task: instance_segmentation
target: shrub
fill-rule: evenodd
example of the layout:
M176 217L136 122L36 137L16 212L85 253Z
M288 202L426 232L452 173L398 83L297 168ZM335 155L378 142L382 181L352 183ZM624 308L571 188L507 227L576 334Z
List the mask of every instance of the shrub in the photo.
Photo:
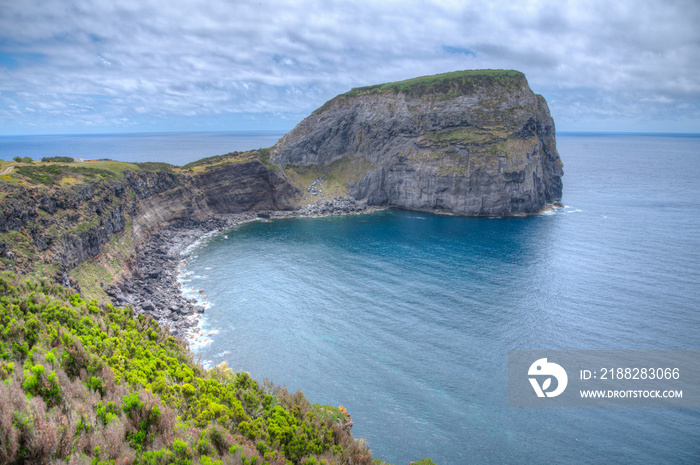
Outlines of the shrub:
M30 365L24 372L24 380L23 387L26 392L32 395L42 397L49 406L54 406L59 402L61 397L60 388L56 374L53 370L47 376L45 367L41 365Z
M339 428L336 421L345 415L338 407L312 406L300 391L292 394L267 382L264 388L246 373L235 373L223 364L209 371L196 364L182 342L172 337L152 319L143 315L135 317L132 309L105 305L103 309L72 292L47 280L22 280L8 273L0 273L0 378L0 463L44 463L48 462L93 463L185 463L301 464L309 458L323 459L328 463L368 463L369 451L364 444Z

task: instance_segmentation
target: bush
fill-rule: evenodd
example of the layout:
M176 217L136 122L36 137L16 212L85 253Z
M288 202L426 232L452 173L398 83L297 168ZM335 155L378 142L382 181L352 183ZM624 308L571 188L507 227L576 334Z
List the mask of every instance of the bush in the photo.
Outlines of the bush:
M41 463L68 461L104 463L115 460L129 463L178 464L195 463L296 464L322 459L329 463L367 463L371 455L365 445L337 426L337 421L346 415L337 407L312 406L300 391L292 394L267 382L264 388L246 373L235 373L224 364L207 371L194 361L182 342L172 337L152 319L143 315L135 316L131 308L116 308L108 304L102 308L72 292L47 280L21 280L10 273L0 273L0 378L0 463Z
M67 163L71 163L73 162L73 158L64 156L55 156L51 157L44 157L40 160L43 162L50 162Z
M30 366L24 372L24 380L23 387L26 392L34 396L40 396L50 406L57 405L61 398L60 388L55 371L51 371L47 376L45 367L41 365Z

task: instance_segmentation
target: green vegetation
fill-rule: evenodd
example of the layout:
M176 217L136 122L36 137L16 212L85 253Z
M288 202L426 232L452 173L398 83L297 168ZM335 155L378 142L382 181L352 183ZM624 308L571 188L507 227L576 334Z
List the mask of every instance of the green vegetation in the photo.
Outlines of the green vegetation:
M411 97L424 98L432 98L440 100L446 100L471 93L481 88L499 88L505 91L512 91L527 85L527 81L524 74L519 71L498 69L475 69L477 70L456 71L428 76L424 76L400 81L355 88L330 100L317 109L313 114L321 113L328 109L332 104L363 95L390 93L402 93Z
M355 88L346 93L342 94L327 102L313 113L315 114L325 111L331 103L363 95L390 93L403 93L412 97L435 97L441 99L448 99L473 92L479 88L486 88L499 87L505 90L514 90L526 84L526 78L521 72L513 70L499 70L485 69L483 70L468 70L451 72L414 78L402 81Z
M52 157L43 157L40 161L47 163L51 162L60 163L71 163L73 162L73 158L65 156L56 156Z
M389 92L402 92L414 96L422 96L428 94L456 92L469 93L477 87L493 86L495 85L510 88L521 85L525 79L522 73L512 70L488 70L474 70L458 71L428 76L419 77L406 80L378 85L356 88L343 95L350 96Z
M322 198L327 199L339 196L348 196L348 183L357 182L375 167L371 162L363 158L346 155L324 167L317 165L309 165L303 166L289 165L285 166L285 175L289 181L303 192L316 180L320 178L319 188L323 193ZM311 200L307 195L302 199L302 203Z
M26 162L16 166L9 176L2 176L1 181L11 183L26 182L32 184L55 185L75 184L80 182L101 180L123 176L122 172L126 169L139 170L138 166L134 164L114 161L100 161L94 162L63 164L27 165Z
M269 169L275 169L275 165L270 164L271 148L263 148L242 152L235 151L226 154L208 157L183 165L182 170L189 170L197 172L202 171L206 171L224 166L255 161L260 161L266 165Z
M451 129L439 132L424 134L423 139L439 146L448 146L456 143L473 144L480 144L487 143L499 140L505 140L508 136L508 132L501 127L475 128L461 128Z
M22 279L10 273L0 273L0 429L0 462L116 464L121 463L156 464L228 463L235 464L375 464L364 442L352 438L342 427L348 413L341 407L311 405L301 392L292 394L267 382L262 386L245 373L234 373L223 364L208 371L194 362L184 345L146 315L136 315L128 308L103 307L45 279Z
M141 163L135 163L141 171L152 172L160 171L171 172L178 168L178 166L163 162L143 162Z
M240 156L242 152L234 151L226 154L207 157L191 162L187 164L182 167L184 169L190 169L201 166L217 164Z

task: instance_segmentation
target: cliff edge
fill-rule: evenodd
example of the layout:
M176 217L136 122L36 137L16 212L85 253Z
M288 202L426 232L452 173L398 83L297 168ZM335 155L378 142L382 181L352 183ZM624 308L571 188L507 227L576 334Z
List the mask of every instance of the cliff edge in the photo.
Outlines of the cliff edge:
M455 72L354 89L329 101L284 136L272 150L271 162L283 168L286 176L307 194L301 204L313 203L313 193L324 189L337 197L347 197L374 206L387 206L464 215L503 216L541 212L547 203L558 201L562 193L562 165L556 148L554 124L544 98L533 93L523 73L507 70L474 70Z

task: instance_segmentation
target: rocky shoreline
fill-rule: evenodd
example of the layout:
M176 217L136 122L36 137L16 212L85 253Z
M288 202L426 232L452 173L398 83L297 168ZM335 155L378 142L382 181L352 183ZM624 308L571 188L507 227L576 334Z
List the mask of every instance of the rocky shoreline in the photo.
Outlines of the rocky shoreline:
M138 248L121 280L105 289L115 305L120 306L130 305L139 313L150 315L163 327L167 327L173 336L181 338L191 345L201 338L199 323L206 307L195 298L188 299L183 294L182 286L178 279L180 268L187 260L191 246L213 234L229 230L246 222L285 218L308 218L373 213L386 208L368 207L363 203L343 197L339 197L307 205L298 211L267 211L220 215L203 219L187 219L170 222L151 233L146 241ZM564 207L557 202L547 208Z
M144 243L139 246L132 258L129 268L119 282L108 287L106 291L116 306L131 305L139 313L150 315L163 327L167 327L173 336L181 338L191 344L197 338L199 331L198 324L206 308L196 299L187 299L183 294L181 285L178 279L181 264L186 260L190 247L209 235L231 229L246 222L281 218L326 216L369 213L382 209L370 208L352 199L339 198L325 201L318 205L310 205L298 211L277 211L249 212L216 216L204 219L176 220L152 232Z

